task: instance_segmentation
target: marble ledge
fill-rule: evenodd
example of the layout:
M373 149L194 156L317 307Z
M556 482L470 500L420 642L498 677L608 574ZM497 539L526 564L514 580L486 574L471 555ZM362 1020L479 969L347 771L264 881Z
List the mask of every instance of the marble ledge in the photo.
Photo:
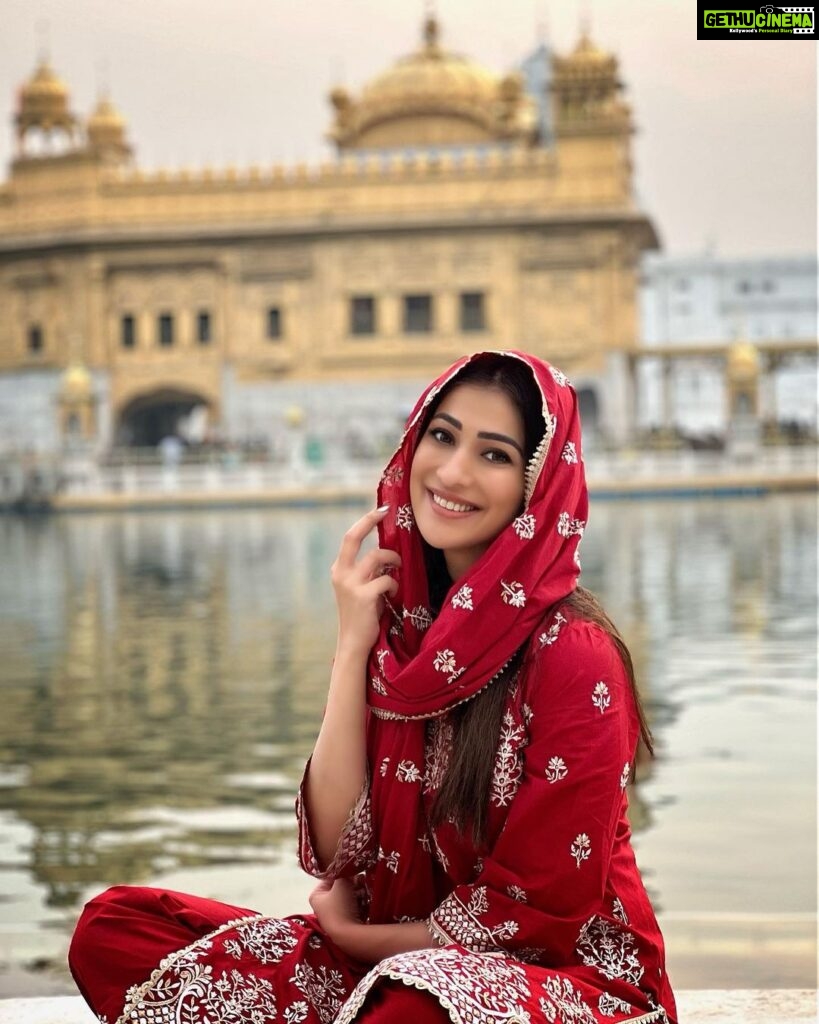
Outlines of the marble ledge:
M680 1024L801 1024L817 1022L817 994L814 990L781 989L777 990L690 990L677 993ZM0 999L0 1024L96 1024L96 1019L79 997L49 997L22 999Z

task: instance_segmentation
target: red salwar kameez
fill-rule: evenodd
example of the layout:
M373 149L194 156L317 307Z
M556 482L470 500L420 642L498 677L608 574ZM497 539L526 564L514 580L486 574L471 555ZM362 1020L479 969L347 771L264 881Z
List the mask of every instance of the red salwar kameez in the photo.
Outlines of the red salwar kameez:
M428 406L474 356L457 363L422 395L379 488L379 503L392 506L379 532L381 546L400 551L404 570L369 663L368 781L343 831L333 862L321 873L313 849L303 784L298 803L301 866L316 877L358 877L366 922L428 921L431 948L400 953L371 966L350 958L324 934L312 915L275 919L217 902L157 889L119 886L89 902L77 927L68 960L85 999L107 1024L347 1024L351 1021L474 1024L602 1024L676 1024L675 1002L665 973L663 941L631 851L626 792L640 728L630 682L610 634L559 603L577 584L577 546L585 526L587 499L574 392L561 372L527 355L508 353L530 367L543 399L544 437L527 471L525 509L451 589L436 617L431 613L420 542L408 498L409 467ZM524 659L508 688L490 787L488 840L481 848L450 823L431 827L430 810L446 770L454 740L450 709L483 689L520 649Z

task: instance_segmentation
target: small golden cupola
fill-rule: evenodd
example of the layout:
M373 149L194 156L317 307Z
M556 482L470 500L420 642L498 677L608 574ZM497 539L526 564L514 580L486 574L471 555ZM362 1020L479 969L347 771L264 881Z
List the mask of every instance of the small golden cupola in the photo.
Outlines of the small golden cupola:
M132 149L127 140L126 133L126 121L108 96L102 95L86 124L86 130L89 150L96 155L105 160L121 161L129 159L132 155Z
M576 47L568 56L555 56L553 60L553 76L551 88L554 100L555 124L559 134L598 132L631 132L631 110L621 96L623 85L619 78L617 58L601 49L592 41L588 32L584 30Z
M526 93L518 74L499 77L470 60L441 47L439 23L434 16L428 16L424 24L422 45L415 52L402 58L363 87L358 98L342 88L335 88L329 97L336 113L330 136L340 150L425 148L441 146L487 144L504 141L535 142L537 127L536 105Z
M29 145L36 137L39 143L38 154L49 155L75 146L78 138L78 121L70 108L68 87L56 74L47 59L42 58L32 76L19 90L17 110L15 120L18 154L22 156L33 155Z

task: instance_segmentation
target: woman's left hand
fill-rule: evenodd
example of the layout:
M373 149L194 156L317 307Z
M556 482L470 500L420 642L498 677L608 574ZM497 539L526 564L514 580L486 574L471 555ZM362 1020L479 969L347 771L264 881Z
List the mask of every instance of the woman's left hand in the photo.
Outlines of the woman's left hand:
M353 882L348 879L337 879L333 882L323 881L310 893L309 902L321 928L338 946L345 949L344 938L352 929L365 927L361 921L358 902Z

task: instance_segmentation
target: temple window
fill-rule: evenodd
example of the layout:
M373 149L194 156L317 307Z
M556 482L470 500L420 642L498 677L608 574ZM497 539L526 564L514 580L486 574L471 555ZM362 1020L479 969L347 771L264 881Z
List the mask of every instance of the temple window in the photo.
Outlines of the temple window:
M374 296L353 296L350 301L350 334L355 335L372 335L376 333L376 310Z
M282 338L282 315L280 307L270 307L267 311L267 320L266 327L267 339L276 340Z
M465 292L460 295L460 323L462 332L477 332L486 330L485 297L483 292Z
M212 326L211 315L209 311L199 311L197 315L197 327L196 332L197 340L200 345L208 345L212 340Z
M33 354L38 354L42 352L44 345L43 331L41 325L37 324L33 324L28 327L27 340L28 351Z
M430 333L433 328L433 313L432 296L428 294L418 294L414 295L405 295L404 300L404 332L409 333Z
M121 317L120 326L120 334L121 346L124 348L134 348L136 343L136 327L134 315L126 314Z
M173 316L169 313L161 313L158 318L158 332L159 344L163 347L171 347L174 342L174 331Z

